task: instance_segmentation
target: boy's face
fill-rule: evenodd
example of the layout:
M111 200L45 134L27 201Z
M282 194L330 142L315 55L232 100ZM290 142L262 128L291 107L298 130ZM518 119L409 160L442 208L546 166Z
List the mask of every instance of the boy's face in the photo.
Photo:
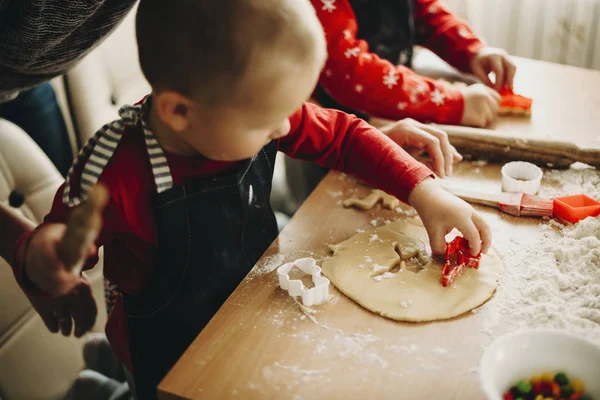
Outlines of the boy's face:
M315 61L308 60L300 65L291 65L287 62L273 61L278 64L268 73L249 74L245 92L249 94L238 104L234 104L208 110L198 106L192 106L188 118L188 128L178 134L193 149L209 159L224 161L236 161L249 158L257 154L261 148L273 140L287 135L290 130L289 118L310 96L316 85L324 57L317 57Z

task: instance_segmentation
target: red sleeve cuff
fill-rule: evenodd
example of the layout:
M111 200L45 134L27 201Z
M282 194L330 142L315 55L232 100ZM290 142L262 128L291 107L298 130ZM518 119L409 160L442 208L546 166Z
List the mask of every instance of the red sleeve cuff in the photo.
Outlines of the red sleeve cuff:
M13 262L11 264L15 278L19 286L27 295L42 298L47 298L51 297L50 295L35 286L35 284L28 279L25 269L25 258L27 250L29 246L32 235L42 226L46 225L41 223L35 230L24 233L17 241L15 254L13 258Z
M419 163L414 168L408 171L403 170L389 171L391 172L379 171L383 175L390 176L390 178L379 182L378 187L388 193L391 194L408 205L408 199L414 188L424 180L430 177L435 179L435 175L433 173L428 167L421 163Z
M438 107L437 111L431 121L439 124L458 125L461 123L464 109L464 96L460 90L443 83L437 83L437 87L443 95L444 104Z

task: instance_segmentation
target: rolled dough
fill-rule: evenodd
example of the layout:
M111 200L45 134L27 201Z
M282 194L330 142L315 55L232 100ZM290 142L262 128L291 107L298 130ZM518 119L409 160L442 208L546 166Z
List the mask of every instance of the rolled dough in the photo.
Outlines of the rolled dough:
M419 221L402 220L394 222L379 228L358 234L343 242L332 246L334 253L332 257L322 263L322 271L340 291L365 308L378 314L395 320L416 322L440 320L451 318L476 308L491 297L497 286L501 263L497 254L493 250L482 257L479 269L464 268L464 274L448 287L443 287L440 282L442 265L441 260L432 259L426 231Z

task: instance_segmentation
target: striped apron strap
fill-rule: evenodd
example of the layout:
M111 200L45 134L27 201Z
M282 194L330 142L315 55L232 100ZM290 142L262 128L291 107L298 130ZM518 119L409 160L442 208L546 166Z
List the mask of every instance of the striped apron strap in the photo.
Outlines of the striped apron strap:
M116 151L125 129L126 125L142 127L158 194L170 188L174 185L163 149L147 126L143 116L147 110L148 97L141 106L124 106L119 111L120 119L105 125L95 134L81 150L68 173L65 183L62 202L70 207L79 205L85 199L90 188L97 183L104 169ZM79 168L82 162L86 159L80 179L80 197L73 196L71 183L73 171Z

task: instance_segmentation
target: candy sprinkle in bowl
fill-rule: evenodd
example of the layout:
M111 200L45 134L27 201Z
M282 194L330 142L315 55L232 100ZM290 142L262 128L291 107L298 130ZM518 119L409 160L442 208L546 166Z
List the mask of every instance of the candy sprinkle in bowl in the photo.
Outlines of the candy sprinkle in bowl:
M521 381L526 381L522 385L526 390L530 379L534 377L534 383L542 376L554 376L560 372L575 382L577 386L583 383L585 393L588 399L600 400L600 346L581 337L561 331L547 330L532 330L507 335L498 339L487 348L482 357L480 365L480 381L484 392L488 400L501 400L508 398L535 399L539 396L524 395L504 396L507 392ZM562 397L542 396L550 399Z

